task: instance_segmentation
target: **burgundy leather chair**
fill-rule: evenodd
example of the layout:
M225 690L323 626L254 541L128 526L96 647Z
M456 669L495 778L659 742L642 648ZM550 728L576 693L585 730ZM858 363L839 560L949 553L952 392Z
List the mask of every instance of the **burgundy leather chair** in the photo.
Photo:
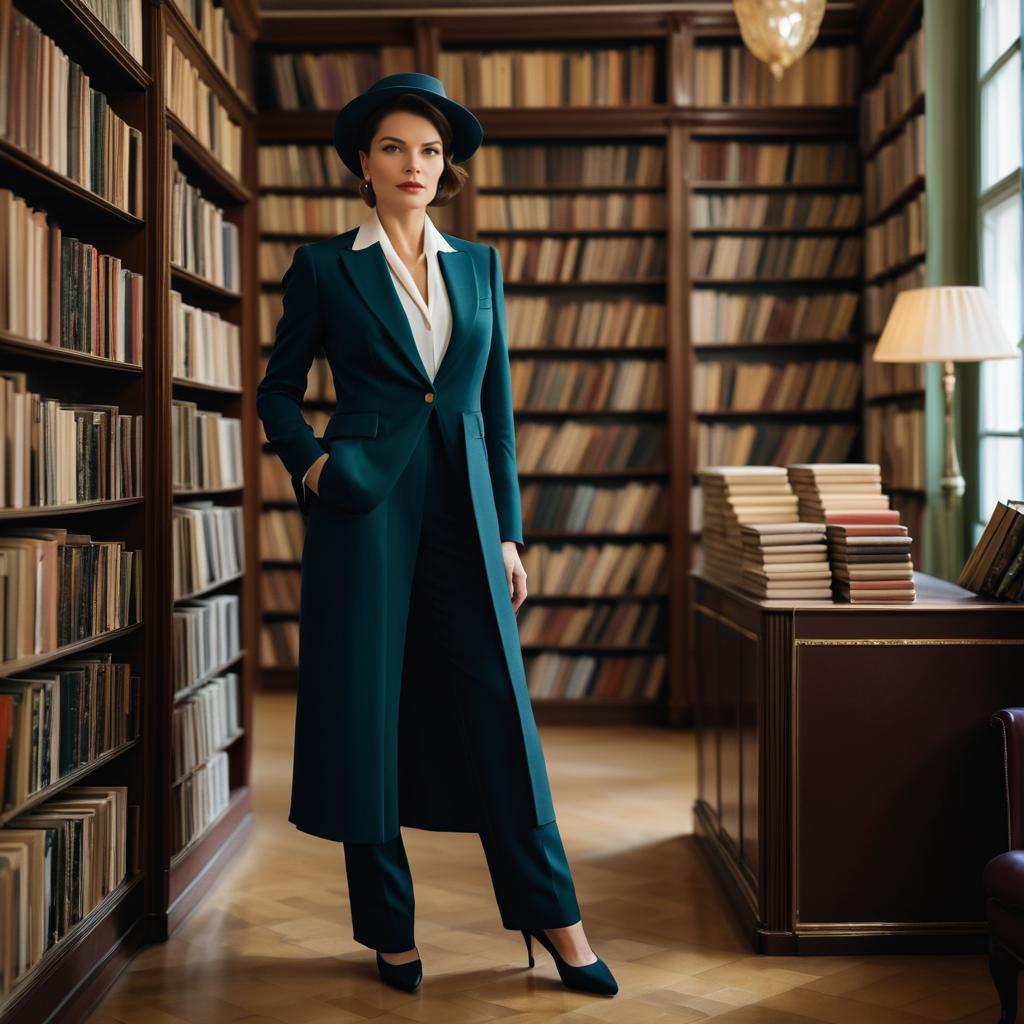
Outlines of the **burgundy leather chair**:
M984 868L983 882L987 897L986 908L990 929L990 971L1001 1002L1002 1013L999 1024L1016 1024L1018 977L1024 963L1024 708L1006 708L992 716L991 725L1000 732L1004 755L1004 771L1007 818L1008 851L993 858Z

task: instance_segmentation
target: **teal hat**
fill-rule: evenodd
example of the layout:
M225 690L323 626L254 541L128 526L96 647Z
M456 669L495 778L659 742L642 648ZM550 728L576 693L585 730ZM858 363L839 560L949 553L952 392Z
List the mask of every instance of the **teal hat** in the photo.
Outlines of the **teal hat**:
M334 132L334 145L343 163L358 179L363 176L358 154L358 133L364 120L372 111L388 101L404 93L411 93L424 97L440 109L448 119L452 128L452 161L461 164L475 153L483 140L483 128L474 114L464 106L448 97L440 80L430 75L412 72L403 72L385 76L364 92L347 103L339 112L336 118Z

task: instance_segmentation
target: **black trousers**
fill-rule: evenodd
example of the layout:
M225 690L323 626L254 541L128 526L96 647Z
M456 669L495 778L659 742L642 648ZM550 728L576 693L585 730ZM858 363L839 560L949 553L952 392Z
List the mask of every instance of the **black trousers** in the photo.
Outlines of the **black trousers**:
M486 583L464 467L452 462L443 444L436 417L432 416L420 442L427 450L415 453L429 460L421 532L411 599L420 615L427 615L436 651L444 658L445 670L434 674L448 689L437 700L448 701L459 726L482 825L479 832L503 927L510 929L563 927L578 922L582 916L556 821L534 828L520 823L530 820L531 795L527 773L521 772L522 785L510 784L510 765L522 762L522 751L508 748L518 731L507 728L517 715ZM401 833L385 843L343 843L354 940L381 952L398 952L414 948L414 890Z

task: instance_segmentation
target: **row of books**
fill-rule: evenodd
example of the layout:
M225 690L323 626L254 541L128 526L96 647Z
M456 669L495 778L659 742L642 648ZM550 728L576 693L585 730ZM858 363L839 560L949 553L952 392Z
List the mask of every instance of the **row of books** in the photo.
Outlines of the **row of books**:
M638 43L630 46L563 49L545 48L511 50L463 51L444 50L438 56L438 74L449 96L470 107L522 108L527 107L571 107L648 105L662 100L657 84L658 52L652 43Z
M474 206L477 231L532 230L555 229L559 230L598 231L612 229L664 230L666 223L666 202L664 194L652 192L596 193L553 195L485 194L478 197Z
M415 70L417 64L413 48L401 45L391 45L338 52L277 52L261 49L256 51L254 67L258 108L262 110L289 109L321 109L336 110L367 89L380 78L398 72Z
M264 191L279 188L350 190L355 191L358 181L339 159L333 145L314 145L291 143L258 145L257 150L257 165L260 188ZM474 158L474 171L477 167L479 152Z
M696 363L694 375L694 408L698 411L713 412L717 410L849 410L856 406L859 396L861 377L861 364L848 360L822 359L815 362L754 363L709 361Z
M297 569L263 567L260 573L260 606L264 613L298 614L300 606L300 587L301 577Z
M802 228L844 228L857 226L860 222L862 199L858 193L761 193L721 194L702 192L693 192L691 199L691 228L750 228L779 227Z
M172 349L172 373L174 377L199 383L228 388L240 388L242 383L241 368L241 338L239 326L226 320L217 313L189 304L177 290L171 288L169 321Z
M140 365L142 360L144 290L142 276L125 267L119 257L103 254L96 247L64 233L59 223L8 189L0 189L0 221L5 227L5 240L0 246L0 329L50 346Z
M0 0L0 136L45 165L131 215L142 218L142 133L114 113L105 94L90 87L90 76L33 22L12 5L12 0ZM47 102L33 102L32 96L47 96Z
M777 236L769 237L727 236L723 237L696 237L690 241L690 268L694 277L727 281L733 278L778 278L783 277L806 278L853 277L860 273L862 245L858 237L816 236Z
M790 462L838 462L848 459L857 439L858 429L855 425L842 423L785 425L745 423L738 425L699 423L692 436L694 466L722 465L784 465Z
M140 844L138 805L128 805L128 786L71 786L11 822L3 831L3 845L0 851L0 964L0 994L9 995L18 980L128 877L129 856L136 871Z
M563 699L636 700L655 701L661 692L667 669L666 655L625 656L565 655L554 652L542 652L523 659L530 696L536 699Z
M856 104L859 84L859 55L856 46L814 46L778 80L774 78L768 66L742 45L698 46L694 53L694 102L699 106L736 105L816 105L835 106Z
M203 409L196 402L182 399L173 399L171 409L172 449L172 485L177 491L218 490L239 487L243 485L243 458L240 419L222 415L219 411Z
M175 605L172 617L172 680L176 697L182 696L222 666L236 658L241 653L240 600L238 594L216 594Z
M667 586L667 545L662 542L633 542L567 543L533 543L528 546L523 556L523 563L528 575L530 593L535 596L560 595L574 596L627 595L645 595L663 592Z
M527 483L521 487L522 518L526 532L545 531L602 532L667 531L669 520L669 491L663 484L630 481L620 485L596 485L589 483Z
M166 106L186 127L221 166L236 179L241 178L242 162L242 127L233 120L213 89L204 81L197 68L179 48L172 35L166 34L165 39L166 83Z
M85 4L110 33L116 38L138 64L142 64L143 52L142 0L82 0Z
M868 285L864 290L864 305L863 309L864 329L866 333L876 335L881 333L897 296L903 290L925 286L926 267L923 262L914 265L903 274Z
M210 0L174 0L175 5L195 30L207 54L230 82L242 93L246 91L240 67L238 54L242 41L233 27L225 7Z
M855 146L842 143L760 143L729 140L698 140L688 148L688 171L690 180L766 184L858 184L860 175L860 158Z
M240 729L239 700L239 676L234 671L212 678L180 699L175 705L172 716L171 755L172 778L176 781L181 780L237 736Z
M587 238L499 238L494 243L501 259L505 282L601 282L658 279L665 271L665 239L655 234L621 239Z
M605 424L589 423L568 419L558 423L520 422L516 424L516 444L519 473L541 472L550 473L633 471L642 472L649 471L660 472L665 469L665 432L663 426L645 423Z
M114 661L111 653L90 651L79 656L65 658L32 671L22 671L0 680L0 806L7 817L17 812L31 797L95 760L137 738L141 732L141 680L127 663Z
M72 403L28 391L26 373L18 371L0 371L0 422L5 425L6 443L0 446L0 508L25 508L37 506L57 506L141 496L142 474L143 415L120 414L117 406L95 403Z
M895 57L889 70L883 73L876 84L864 92L861 98L861 144L868 149L915 104L924 93L925 65L924 27L911 34Z
M665 383L664 360L589 359L585 360L517 360L511 367L512 400L516 410L601 411L628 411L632 410L657 411L665 409Z
M644 143L516 144L490 145L485 143L473 157L472 173L478 188L541 188L564 187L568 192L583 187L604 187L626 185L637 188L661 189L665 183L665 147L661 144Z
M703 342L725 343L736 342L749 343L806 339L827 340L845 340L851 337L856 313L860 302L859 293L852 291L789 295L700 289L692 291L690 299L690 332L696 346Z
M959 585L988 598L1019 601L1024 599L1024 501L998 501L979 539L964 565L957 580Z
M298 665L299 623L296 619L264 620L261 626L259 646L259 665L263 668L283 668L296 669Z
M171 264L193 273L210 283L233 292L240 291L239 227L227 219L223 209L203 197L199 188L190 184L176 161L172 159L172 181L170 199L169 257Z
M261 232L265 234L275 233L310 235L330 237L362 222L368 216L368 209L362 198L345 196L293 195L270 194L261 196L259 200L259 216ZM433 210L428 213L433 220Z
M64 527L31 526L8 529L0 537L0 577L4 584L0 591L0 673L17 667L4 664L57 651L61 647L140 622L142 606L142 551L126 549L124 539L94 540L87 534L70 532Z
M532 604L527 600L518 617L521 644L552 645L592 645L601 644L621 646L664 644L665 639L665 608L663 603L647 601L588 602L556 605Z
M215 504L211 499L174 503L172 514L172 535L173 591L174 599L191 598L198 592L212 587L241 573L244 565L244 532L241 506L224 506Z
M298 562L301 557L305 535L304 523L297 509L264 509L260 516L259 530L261 559L268 561L285 561Z
M924 439L925 425L924 410L919 407L905 407L895 404L866 406L864 420L864 452L867 459L881 464L884 478L889 486L910 489L923 489L925 485L925 446Z
M865 213L869 219L887 206L925 174L925 115L921 114L910 119L894 139L879 149L875 155L864 163L864 179Z
M923 256L926 250L926 217L925 196L922 192L909 202L900 206L893 214L881 222L868 227L865 232L865 253L864 268L866 276L870 277L881 274L896 265L913 257Z
M866 344L864 363L864 393L866 398L880 397L885 395L902 394L923 389L925 385L924 376L924 365L918 364L880 363L874 361L873 355L878 343L872 340Z
M665 303L638 299L628 295L604 299L579 299L545 295L510 293L505 296L509 343L512 350L539 350L548 348L607 349L627 350L639 347L663 346L667 328ZM271 338L282 311L281 292L261 292L259 305L260 337ZM333 400L333 380L325 361L314 362L306 397ZM266 359L266 348L261 357Z
M230 801L229 768L228 753L223 750L215 753L172 788L172 849L177 854L183 851L194 839L198 838L227 807Z

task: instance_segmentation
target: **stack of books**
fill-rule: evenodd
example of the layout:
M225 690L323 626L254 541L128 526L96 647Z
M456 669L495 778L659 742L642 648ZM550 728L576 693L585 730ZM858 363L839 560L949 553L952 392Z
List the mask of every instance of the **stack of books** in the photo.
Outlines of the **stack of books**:
M837 599L853 603L880 602L913 602L916 596L911 555L912 540L905 525L901 525L899 511L890 508L889 497L882 493L880 465L844 463L840 464L801 464L788 466L789 478L799 498L801 519L825 523L834 591Z
M738 585L743 576L742 560L743 550L740 529L743 524L772 524L793 523L797 521L797 499L789 484L785 468L769 466L713 466L700 469L700 480L703 492L704 514L702 541L704 556L704 570L707 575L727 584Z
M1018 601L1024 598L1024 501L999 501L996 506L977 544L968 559L957 581L958 585L986 597Z
M832 599L832 578L826 542L826 525L821 523L791 522L768 524L745 524L740 527L742 543L742 575L738 585L740 589L762 600L804 601Z

